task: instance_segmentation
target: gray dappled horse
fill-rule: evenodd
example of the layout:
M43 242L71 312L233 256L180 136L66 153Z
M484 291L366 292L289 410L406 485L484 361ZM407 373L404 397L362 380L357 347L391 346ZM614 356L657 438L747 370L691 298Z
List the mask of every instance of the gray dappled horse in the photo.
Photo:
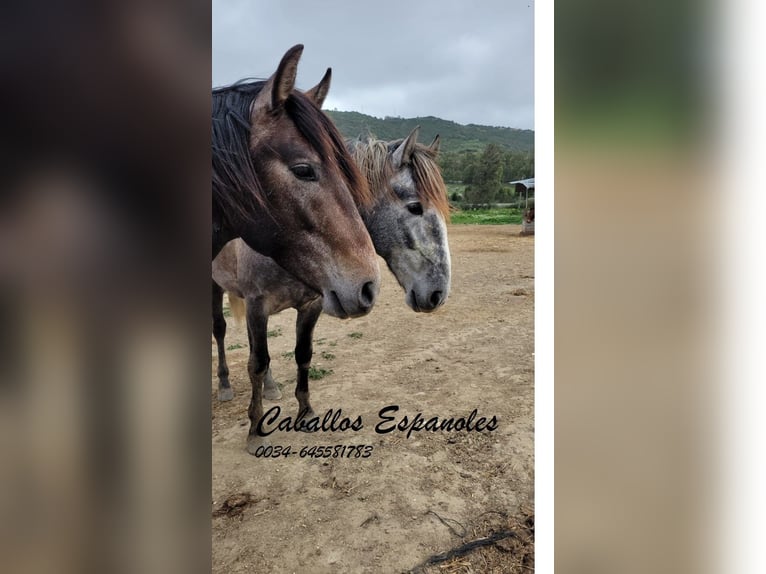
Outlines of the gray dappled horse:
M370 311L379 290L380 272L372 243L356 207L370 205L372 198L366 180L360 173L334 124L320 109L330 85L331 69L315 88L303 93L294 89L298 62L304 46L296 45L284 55L274 75L268 81L248 81L213 90L212 129L212 242L214 258L228 241L239 236L252 248L271 258L323 295L324 311L339 317L360 316Z
M389 142L374 140L352 142L348 146L358 166L368 179L374 198L372 206L359 206L359 210L379 255L383 257L405 292L405 301L415 312L431 312L445 303L450 289L451 268L446 226L449 210L445 186L435 159L438 151L438 136L430 146L417 144L418 127L406 139ZM213 263L213 315L214 333L218 346L219 400L232 400L233 394L228 378L224 342L226 325L222 310L223 292L227 290L235 313L237 297L245 299L250 355L248 371L253 391L248 413L251 423L248 439L248 450L251 454L264 441L257 435L256 426L263 415L262 398L276 399L282 396L270 373L267 340L268 316L291 307L297 309L295 359L298 366L296 396L299 405L298 426L303 427L306 421L316 416L309 402L308 374L312 355L313 330L322 311L322 297L296 277L289 274L272 260L253 251L240 241L231 241Z

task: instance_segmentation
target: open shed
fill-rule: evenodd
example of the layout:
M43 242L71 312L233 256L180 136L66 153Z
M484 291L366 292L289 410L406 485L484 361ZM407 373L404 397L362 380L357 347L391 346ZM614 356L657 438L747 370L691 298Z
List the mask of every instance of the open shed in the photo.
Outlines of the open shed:
M524 199L524 211L522 221L522 235L534 235L534 208L535 178L529 178L527 179L509 182L514 188L516 196Z

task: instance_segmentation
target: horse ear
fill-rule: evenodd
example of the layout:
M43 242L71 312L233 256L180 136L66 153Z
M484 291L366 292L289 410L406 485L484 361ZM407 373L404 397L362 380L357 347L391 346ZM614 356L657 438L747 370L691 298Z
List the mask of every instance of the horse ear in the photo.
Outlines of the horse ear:
M301 43L287 50L281 61L273 78L272 93L272 109L279 107L285 102L287 98L294 88L296 79L298 62L302 54L304 47Z
M318 84L306 92L305 95L312 99L320 109L321 109L324 102L329 91L332 73L332 69L328 68L325 74Z
M441 141L440 136L441 135L437 134L432 142L429 147L435 154L439 154L438 153L440 149Z
M253 112L263 109L272 110L282 106L294 88L297 74L297 66L304 48L301 43L289 49L282 58L276 72L269 79L255 101L253 107Z
M409 163L416 144L420 126L416 126L409 135L399 146L394 152L392 156L392 162L395 167L398 168Z

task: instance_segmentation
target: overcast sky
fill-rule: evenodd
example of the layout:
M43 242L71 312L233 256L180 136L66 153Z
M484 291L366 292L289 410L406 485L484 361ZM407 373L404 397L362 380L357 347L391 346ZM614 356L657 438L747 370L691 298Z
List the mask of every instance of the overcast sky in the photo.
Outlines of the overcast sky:
M324 109L352 110L375 116L435 116L455 122L534 129L534 61L533 44L534 0L278 0L213 0L213 86L225 85L245 77L265 78L273 73L286 49L298 43L306 45L299 66L297 88L308 89L319 81L327 67L333 68L333 81Z

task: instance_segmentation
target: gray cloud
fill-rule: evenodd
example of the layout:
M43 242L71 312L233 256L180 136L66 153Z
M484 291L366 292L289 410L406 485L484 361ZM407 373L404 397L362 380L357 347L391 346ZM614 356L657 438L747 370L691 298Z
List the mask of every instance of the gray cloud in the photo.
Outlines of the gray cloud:
M307 89L319 80L327 67L333 67L333 83L325 108L358 111L379 117L388 116L414 117L431 115L458 122L534 129L534 85L533 26L534 0L484 0L477 2L462 0L393 0L371 2L344 0L213 0L213 85L224 85L245 77L266 77L272 73L286 49L301 42L306 46L299 69L298 88Z

